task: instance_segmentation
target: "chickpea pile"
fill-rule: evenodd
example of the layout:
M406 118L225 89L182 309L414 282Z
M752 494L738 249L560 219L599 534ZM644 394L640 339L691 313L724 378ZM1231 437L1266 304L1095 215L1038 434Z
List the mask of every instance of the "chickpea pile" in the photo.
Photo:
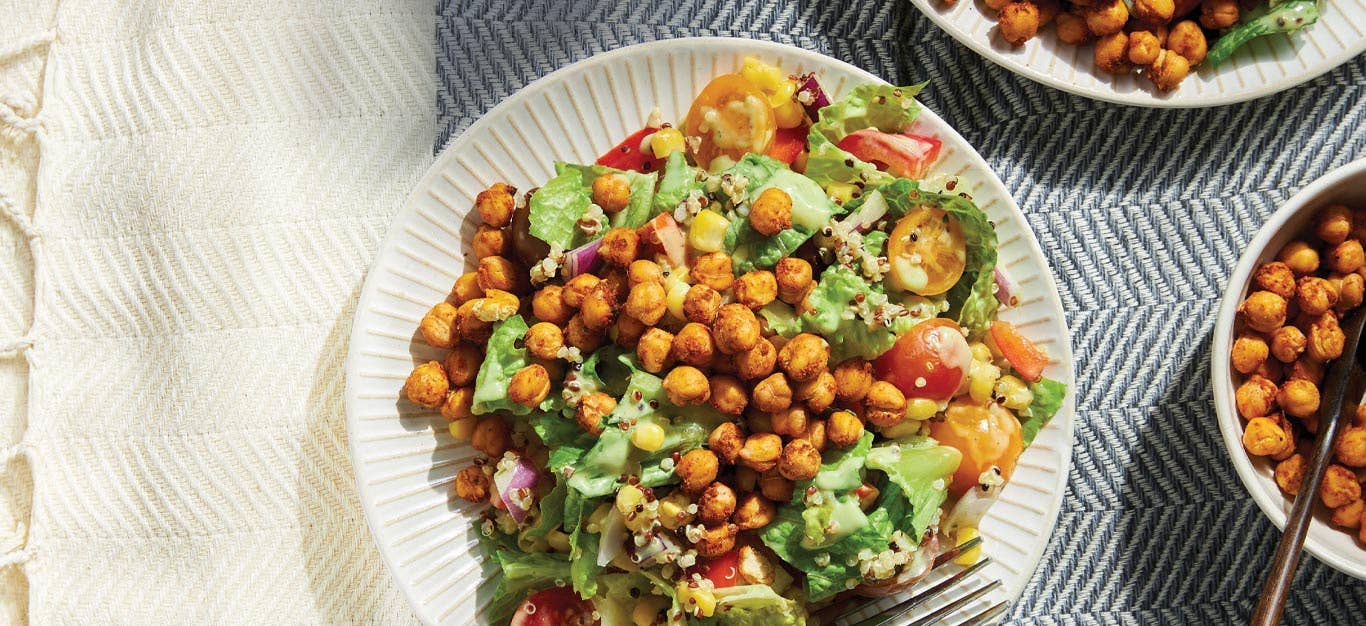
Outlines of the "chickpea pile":
M1247 421L1242 441L1248 453L1275 461L1275 482L1287 495L1297 494L1308 463L1310 436L1317 433L1321 385L1327 363L1343 354L1345 335L1339 325L1340 316L1361 305L1366 287L1366 257L1362 243L1366 238L1366 209L1331 204L1315 216L1312 236L1292 241L1279 250L1275 260L1263 264L1253 273L1250 292L1238 309L1238 325L1230 359L1232 367L1242 376L1235 394L1237 411ZM1366 524L1359 471L1366 467L1366 406L1360 406L1342 435L1318 496L1332 512L1332 523L1344 529L1357 531L1366 543Z
M1112 74L1125 74L1138 69L1161 91L1173 90L1204 60L1208 49L1207 31L1224 29L1238 22L1241 12L1237 0L1204 0L1198 3L1187 0L1136 0L1127 3L1122 0L987 0L986 5L997 13L999 36L1008 43L1018 47L1033 38L1051 23L1055 24L1058 41L1072 45L1094 44L1094 63L1101 71Z

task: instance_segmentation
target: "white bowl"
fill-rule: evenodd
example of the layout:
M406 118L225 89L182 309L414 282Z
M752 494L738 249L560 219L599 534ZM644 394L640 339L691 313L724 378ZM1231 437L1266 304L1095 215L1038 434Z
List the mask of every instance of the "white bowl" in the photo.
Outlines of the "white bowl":
M1223 440L1241 480L1265 515L1279 528L1283 529L1293 501L1279 490L1273 478L1274 463L1266 457L1253 458L1244 449L1241 442L1243 424L1235 405L1235 378L1229 362L1237 308L1247 294L1251 276L1257 266L1272 259L1280 248L1294 238L1306 232L1316 211L1330 203L1338 202L1353 206L1366 206L1366 159L1359 159L1332 171L1300 190L1272 215L1246 248L1228 281L1214 331L1211 374L1217 417ZM1332 527L1328 520L1330 513L1320 502L1316 502L1314 514L1305 542L1305 549L1319 560L1340 571L1366 581L1366 550L1355 538L1356 532Z

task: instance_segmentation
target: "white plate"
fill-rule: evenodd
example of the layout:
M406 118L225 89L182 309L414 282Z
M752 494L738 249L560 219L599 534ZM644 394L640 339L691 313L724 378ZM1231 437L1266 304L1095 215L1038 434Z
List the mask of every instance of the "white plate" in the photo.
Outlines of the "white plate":
M997 32L995 13L978 0L958 0L950 5L941 0L910 0L917 8L950 35L989 60L1016 73L1054 88L1103 101L1151 107L1206 107L1245 101L1286 90L1324 73L1366 51L1366 0L1327 0L1319 22L1295 34L1263 37L1254 41L1219 68L1199 67L1174 91L1164 94L1153 89L1149 80L1135 73L1116 77L1095 69L1092 45L1072 46L1057 41L1053 27L1044 28L1042 33L1016 49L1002 41Z
M1288 242L1307 231L1317 210L1334 202L1366 207L1366 159L1359 159L1325 174L1294 195L1270 217L1245 250L1228 281L1214 330L1211 375L1217 416L1222 438L1241 481L1263 513L1282 530L1294 502L1280 491L1274 480L1274 463L1267 458L1251 458L1241 443L1244 424L1236 409L1234 373L1229 363L1238 306L1247 294L1251 276L1256 267L1269 260ZM1316 499L1314 514L1304 545L1309 553L1333 568L1366 581L1366 552L1356 540L1356 532L1332 527L1329 521L1331 512Z
M426 623L464 624L485 604L494 585L493 565L484 563L471 522L476 510L451 495L453 476L477 454L448 436L443 418L399 399L401 386L415 362L441 358L441 353L422 343L415 330L426 309L446 296L455 279L471 265L464 249L478 218L469 216L475 194L500 179L526 190L551 178L554 159L587 163L643 124L651 108L660 105L666 119L681 119L694 94L713 76L737 69L744 55L756 55L791 72L815 71L831 93L839 94L855 85L883 81L848 64L792 47L742 39L700 38L663 41L614 50L572 65L532 83L490 111L443 151L395 219L364 285L355 316L346 370L346 404L351 452L365 514L384 559L419 617ZM1045 347L1054 359L1046 374L1074 387L1069 335L1053 278L1023 215L982 158L934 113L926 111L920 116L945 142L939 170L971 180L975 199L998 226L1001 264L1024 291L1023 303L1002 313ZM1003 594L1016 598L1037 564L1055 523L1068 475L1073 427L1072 393L1063 408L1024 455L1014 478L983 524L982 533L996 565L989 572L1005 581Z

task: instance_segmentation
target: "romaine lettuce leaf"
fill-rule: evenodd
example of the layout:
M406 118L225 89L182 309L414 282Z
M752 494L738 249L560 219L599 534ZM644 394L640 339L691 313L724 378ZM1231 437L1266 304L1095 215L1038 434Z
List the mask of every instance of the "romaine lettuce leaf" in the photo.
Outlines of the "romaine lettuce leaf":
M702 189L703 185L698 179L699 169L689 165L683 151L676 151L669 155L652 202L652 214L666 213L671 212L681 203L685 200L692 191Z
M509 401L507 391L512 376L529 362L526 347L518 347L517 342L523 338L528 328L521 315L515 315L497 323L486 346L486 356L478 371L472 401L472 413L485 414L500 410L506 410L516 415L526 415L532 412L531 408Z
M577 225L577 221L587 212L592 202L592 181L602 174L615 173L627 179L630 187L630 199L626 208L611 217L611 226L636 228L644 224L651 216L656 174L619 170L600 165L582 165L556 162L556 175L539 188L530 198L528 212L530 233L547 244L569 250L589 241Z
M760 234L751 227L747 219L733 219L726 232L725 249L732 257L733 266L738 274L758 268L770 269L781 259L790 255L816 232L826 225L840 210L811 179L788 169L780 162L756 155L748 155L725 173L743 175L751 180L745 190L748 201L752 202L768 188L782 189L791 197L793 204L793 226L770 237Z
M767 585L742 585L716 589L714 595L717 601L716 613L711 617L696 621L700 624L710 626L804 626L807 622L807 615L802 603L782 596Z
M926 438L902 439L896 443L876 447L867 452L866 467L886 472L890 482L896 484L908 500L912 508L911 531L903 528L916 542L920 541L933 520L936 512L947 497L949 478L961 462L962 454L955 448L938 445L934 440Z
M542 538L561 526L564 521L564 510L567 493L567 487L564 481L557 479L556 484L550 491L537 502L539 515L534 524L528 527L523 533L526 538Z
M854 531L828 546L809 548L803 544L807 522L804 516L806 509L801 501L796 501L780 507L776 519L760 531L763 542L784 560L806 574L806 590L810 601L819 601L847 589L846 583L851 579L862 581L860 569L855 556L865 548L877 553L887 549L893 528L886 511L874 509ZM841 505L853 500L853 511L858 511L857 501L848 495L838 497Z
M886 297L881 285L869 282L853 271L842 266L832 266L824 271L818 283L805 300L809 309L800 316L804 331L821 334L830 343L832 358L839 360L855 356L867 359L875 358L892 347L897 337L916 323L916 318L909 316L895 317L889 326L870 327L862 318L845 319L844 313L857 296L866 300Z
M1029 385L1033 398L1032 404L1020 413L1022 431L1024 446L1028 447L1037 436L1040 431L1060 409L1066 396L1066 385L1058 381L1045 378Z
M570 579L571 564L565 556L545 553L527 553L508 550L497 550L494 554L502 574L485 612L492 623L507 623L518 607L531 592L554 585L557 580L562 581Z
M871 448L873 437L872 432L865 432L858 442L848 448L832 449L823 455L821 467L817 475L810 483L822 491L841 492L856 489L863 484L863 469L867 455Z
M808 135L809 152L805 173L822 187L826 187L831 183L857 184L866 191L893 182L893 177L837 147L838 142L855 131L872 128L891 133L899 133L907 131L918 115L921 106L913 99L927 83L903 87L887 85L860 85L834 103L820 110L819 119L811 128Z

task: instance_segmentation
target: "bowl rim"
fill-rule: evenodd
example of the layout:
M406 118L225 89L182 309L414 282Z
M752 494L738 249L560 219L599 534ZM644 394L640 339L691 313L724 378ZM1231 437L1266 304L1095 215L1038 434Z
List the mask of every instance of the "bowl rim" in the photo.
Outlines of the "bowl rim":
M1281 531L1285 526L1289 501L1277 488L1266 489L1263 477L1243 448L1241 441L1243 429L1232 392L1232 372L1228 359L1219 357L1230 353L1237 309L1243 298L1253 271L1273 239L1281 233L1282 228L1307 208L1315 206L1322 196L1347 181L1360 178L1366 184L1366 158L1361 158L1341 166L1316 179L1286 200L1267 220L1244 250L1228 279L1217 315L1211 353L1211 380L1218 425L1231 461L1244 487L1267 518ZM1344 532L1312 519L1305 541L1305 549L1320 561L1339 571L1359 579L1366 580L1366 550L1345 554L1334 550L1326 541Z

